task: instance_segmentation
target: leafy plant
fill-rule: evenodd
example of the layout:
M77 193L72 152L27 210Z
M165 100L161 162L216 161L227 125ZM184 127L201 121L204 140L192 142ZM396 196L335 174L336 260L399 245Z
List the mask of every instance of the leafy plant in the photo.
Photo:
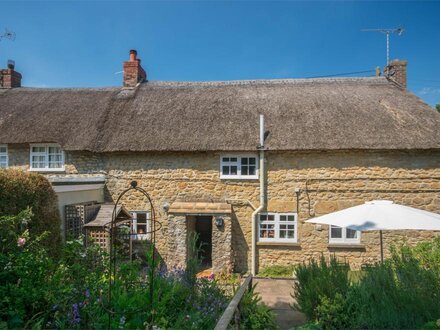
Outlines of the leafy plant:
M273 312L265 305L261 303L261 297L255 292L255 288L257 284L255 284L251 289L244 294L241 302L240 303L240 329L279 329L275 321L275 316Z
M304 313L308 319L313 320L317 319L317 308L324 297L333 301L338 293L345 298L349 289L349 276L348 278L349 266L347 263L339 263L333 255L328 263L322 255L318 263L314 259L308 264L299 265L296 269L296 274L298 281L294 284L295 294L293 298L297 301L293 306L293 308Z
M28 209L32 210L32 216L28 228L31 235L37 236L46 232L51 233L42 239L43 246L48 248L48 252L53 255L58 255L61 249L60 217L57 206L57 197L49 181L42 175L35 173L31 173L19 170L9 169L0 169L0 216L14 216L23 210Z

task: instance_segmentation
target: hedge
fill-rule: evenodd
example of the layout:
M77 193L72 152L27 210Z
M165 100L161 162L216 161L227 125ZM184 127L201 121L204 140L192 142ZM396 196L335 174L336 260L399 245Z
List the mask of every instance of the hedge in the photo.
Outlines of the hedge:
M51 254L57 255L60 250L61 240L60 217L57 206L57 197L49 181L43 175L36 173L31 173L20 170L10 169L0 170L0 216L15 215L27 208L31 208L33 215L29 225L30 234L37 235L47 231L50 233L43 243L48 249Z

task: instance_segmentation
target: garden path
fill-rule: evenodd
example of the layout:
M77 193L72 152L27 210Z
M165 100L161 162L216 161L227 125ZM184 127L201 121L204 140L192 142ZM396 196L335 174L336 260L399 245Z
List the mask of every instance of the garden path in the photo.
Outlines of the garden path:
M277 324L282 329L290 329L295 326L301 325L306 322L305 316L301 313L293 310L290 306L294 301L292 297L294 280L289 279L254 278L254 284L257 283L256 292L260 294L262 300L267 306L273 310L277 317Z

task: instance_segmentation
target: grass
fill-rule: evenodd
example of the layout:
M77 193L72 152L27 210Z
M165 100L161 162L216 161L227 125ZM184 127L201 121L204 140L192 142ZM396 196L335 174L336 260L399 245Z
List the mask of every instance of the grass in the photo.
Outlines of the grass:
M280 265L273 265L262 269L258 274L258 276L262 277L273 278L291 278L293 277L293 273L295 269L295 266L291 265L284 266Z

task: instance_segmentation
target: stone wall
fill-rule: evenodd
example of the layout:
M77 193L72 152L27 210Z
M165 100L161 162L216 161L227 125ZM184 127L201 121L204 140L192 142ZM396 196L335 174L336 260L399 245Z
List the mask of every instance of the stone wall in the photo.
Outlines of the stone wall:
M334 253L337 257L349 260L355 268L364 263L379 260L379 236L376 232L362 233L361 243L364 247L333 248L328 246L328 227L304 223L308 218L376 199L389 199L402 204L440 213L440 151L398 152L275 152L267 151L267 180L268 212L298 212L298 244L284 245L257 245L258 263L259 268L274 264L288 264L302 262L321 255L329 256ZM174 221L162 208L163 204L178 201L199 201L222 202L229 200L233 208L230 224L234 266L236 271L249 272L251 261L251 215L253 211L251 204L259 206L259 180L220 180L219 175L220 153L118 153L96 154L70 151L67 155L66 175L85 175L103 173L107 175L106 196L107 200L113 199L129 186L130 180L137 180L139 185L150 193L155 205L157 220L163 224L157 235L157 248L162 257L169 262L173 262L180 249L174 245L173 239L179 231ZM403 231L383 234L386 248L395 240L413 243L421 239L428 239L440 233ZM140 210L148 205L141 194L130 194L122 201L128 210ZM301 189L297 204L295 188ZM11 159L15 148L10 145Z

